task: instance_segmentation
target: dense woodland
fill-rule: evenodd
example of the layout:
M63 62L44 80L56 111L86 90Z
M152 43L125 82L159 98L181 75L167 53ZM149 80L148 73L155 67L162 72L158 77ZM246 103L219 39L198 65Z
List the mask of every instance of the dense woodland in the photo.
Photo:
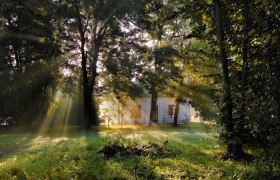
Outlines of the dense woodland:
M205 121L215 122L218 127L219 138L227 146L222 158L251 159L243 150L248 147L262 149L263 153L263 171L279 176L280 104L280 2L276 0L238 0L234 1L218 0L197 1L192 0L33 0L1 0L0 32L0 128L22 126L38 128L52 108L59 103L55 100L59 93L71 97L73 103L69 118L69 124L79 125L87 129L98 125L101 120L98 111L98 105L101 97L113 93L121 104L127 99L138 97L145 92L150 95L152 104L149 124L152 124L159 94L163 94L176 98L175 116L173 125L178 127L177 118L179 104L188 100L198 110Z

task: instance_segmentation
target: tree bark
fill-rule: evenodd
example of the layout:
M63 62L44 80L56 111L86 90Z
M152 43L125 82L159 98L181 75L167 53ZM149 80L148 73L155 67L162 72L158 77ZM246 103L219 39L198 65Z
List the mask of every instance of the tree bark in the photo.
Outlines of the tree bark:
M89 85L88 78L88 74L87 70L86 65L87 58L82 54L82 63L83 81L83 91L84 109L84 124L86 129L90 129L91 125L92 125L93 113L93 107L91 88ZM83 53L83 50L82 51Z
M243 126L245 122L245 113L246 95L247 78L248 74L248 33L249 15L249 5L247 0L244 0L243 3L243 33L242 52L242 59L243 63L242 72L241 93L241 99L240 112L238 125L237 127L242 134L243 132Z
M180 98L176 98L175 112L174 117L173 126L178 126L178 119L179 113L180 103L180 101L181 103Z
M221 4L220 0L214 0L215 11L216 19L216 24L218 41L220 53L220 60L222 64L223 78L223 87L224 91L223 96L223 102L224 106L222 112L222 116L221 123L223 127L224 125L225 131L225 137L224 141L227 147L225 156L228 157L240 157L241 154L243 154L242 145L239 140L238 135L235 131L233 119L232 115L233 109L233 105L231 93L231 83L229 75L229 65L226 51L225 46L225 39L223 23L223 19L221 9Z
M174 117L173 126L178 126L178 120L180 107L180 103L182 99L181 93L179 94L178 94L175 101L176 103L175 109L175 113ZM179 81L179 87L178 89L183 86L184 86L184 78L182 77ZM183 45L183 40L180 44L180 50L181 54L184 54ZM186 60L187 59L183 58L183 65L182 69L184 69L186 64Z
M156 113L158 113L157 110L157 100L158 96L156 91L155 91L152 93L151 102L150 116L149 121L149 126L152 126L153 122L157 119L155 119L157 115Z
M85 50L85 45L86 41L85 36L85 28L87 28L82 25L82 21L79 8L79 4L77 0L75 0L75 6L77 15L78 27L80 38L81 45L80 48L82 59L81 64L82 68L83 86L83 103L84 117L84 121L83 123L86 129L90 129L93 116L92 100L91 89L89 82L88 75L87 66L86 68L87 62L87 56Z
M95 100L95 90L94 88L96 84L96 79L98 75L97 70L97 63L100 50L100 43L96 38L94 41L94 51L92 65L91 83L91 89L92 101L93 105L92 108L93 118L92 125L97 126L98 124L98 115L97 106Z

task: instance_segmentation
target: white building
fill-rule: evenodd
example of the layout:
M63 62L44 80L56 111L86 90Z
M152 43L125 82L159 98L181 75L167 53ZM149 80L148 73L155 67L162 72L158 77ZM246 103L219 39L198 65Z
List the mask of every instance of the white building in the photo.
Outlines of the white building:
M119 104L116 100L112 100L112 98L108 101L104 101L100 106L100 110L101 114L100 115L106 122L110 119L111 124L136 124L134 123L143 124L149 124L149 120L151 105L151 98L148 96L142 97L128 100L124 105ZM157 121L154 123L173 123L174 119L175 105L175 101L173 98L164 96L159 96L157 103ZM201 121L196 110L187 102L185 103L181 103L179 108L178 123L185 122L190 122Z

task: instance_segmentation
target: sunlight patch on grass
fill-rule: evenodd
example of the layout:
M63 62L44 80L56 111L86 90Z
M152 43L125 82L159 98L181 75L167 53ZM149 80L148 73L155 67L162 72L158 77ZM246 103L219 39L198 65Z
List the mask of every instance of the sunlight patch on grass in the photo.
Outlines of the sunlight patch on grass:
M12 155L6 158L0 158L0 179L103 179L187 179L230 179L235 176L237 179L242 176L242 172L247 171L252 169L252 165L241 162L231 161L223 161L217 158L217 157L224 149L223 145L215 146L219 143L212 132L208 133L198 124L190 124L189 127L181 126L183 127L174 128L169 125L161 125L156 127L127 126L123 128L114 127L110 128L100 127L91 131L80 130L71 132L67 137L50 134L43 136L34 136L33 141L29 136L24 140L30 149L26 151ZM171 152L172 157L134 155L122 156L118 155L108 158L98 152L111 141L118 141L126 147L137 145L141 147L150 143L155 143L163 146L164 140L169 140L165 147ZM21 140L20 136L8 135L4 137L7 141L16 137ZM57 130L61 129L60 126Z
M49 106L46 114L43 118L42 124L38 131L38 135L45 135L49 133L49 131L53 131L56 130L58 136L66 136L69 130L69 119L71 119L70 115L73 110L73 101L72 97L64 95L59 89L55 93L53 101Z
M130 135L128 136L135 134L139 134L145 127L137 125L122 125L124 126L118 125L111 125L110 128L104 127L104 126L100 128L99 132L98 130L98 135L104 137L109 136L111 137L119 135L123 135L125 136Z
M29 149L36 148L37 148L44 145L54 145L61 142L69 140L69 138L65 137L60 137L54 138L48 137L38 136L32 140L29 144Z
M185 179L190 178L194 178L198 176L196 173L197 171L198 173L200 169L201 171L201 165L197 165L186 161L187 160L181 159L176 159L178 158L173 159L167 158L167 159L160 160L162 159L156 161L156 164L158 164L155 169L156 173L166 178L175 179L181 179L181 178Z

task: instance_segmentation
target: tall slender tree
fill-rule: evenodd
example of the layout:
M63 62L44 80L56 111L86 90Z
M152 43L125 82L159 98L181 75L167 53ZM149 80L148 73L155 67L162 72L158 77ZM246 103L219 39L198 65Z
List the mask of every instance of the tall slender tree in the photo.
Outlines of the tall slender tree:
M88 62L88 52L86 52L86 46L87 40L86 35L90 21L91 15L90 8L88 7L90 9L84 9L84 10L86 14L84 15L81 14L80 5L81 7L80 1L76 0L74 1L75 13L74 13L76 18L79 35L80 45L79 49L81 54L82 78L83 76L83 100L84 108L83 106L84 112L84 124L86 128L90 128L92 119L93 117L93 105L92 99L91 88L89 83L88 70L87 66Z
M220 0L215 0L213 1L215 8L215 16L217 35L219 47L220 55L220 60L222 64L223 76L223 90L224 88L223 96L223 100L224 106L222 110L221 124L225 128L223 136L224 136L227 149L226 156L232 157L237 157L243 154L242 146L239 142L238 138L238 134L236 134L234 127L235 127L235 123L234 123L232 115L233 111L233 105L231 91L231 82L229 74L229 65L228 61L229 59L227 55L226 49L226 45L225 36L223 8L222 4Z

